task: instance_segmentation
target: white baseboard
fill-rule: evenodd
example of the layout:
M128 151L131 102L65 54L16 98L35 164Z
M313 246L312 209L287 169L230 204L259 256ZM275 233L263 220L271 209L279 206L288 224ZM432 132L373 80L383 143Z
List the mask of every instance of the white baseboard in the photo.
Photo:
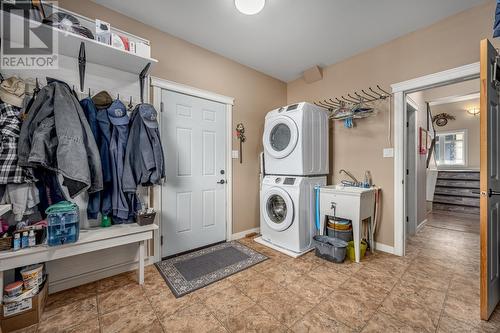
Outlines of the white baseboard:
M428 221L428 219L424 219L421 223L417 225L417 232L421 230L420 229L424 227Z
M389 246L384 244L375 242L375 249L379 251L385 252L390 254L394 254L395 253L394 248L393 246Z
M116 265L93 271L87 272L86 273L55 281L49 281L49 294L68 289L89 283L109 277L137 269L138 269L138 261L131 261L129 262L123 263ZM153 257L148 257L145 262L145 266L151 265L155 262Z
M248 230L237 233L235 233L231 235L229 240L236 240L244 238L247 235L252 233L256 233L258 234L260 233L260 229L258 226L257 228L253 228Z

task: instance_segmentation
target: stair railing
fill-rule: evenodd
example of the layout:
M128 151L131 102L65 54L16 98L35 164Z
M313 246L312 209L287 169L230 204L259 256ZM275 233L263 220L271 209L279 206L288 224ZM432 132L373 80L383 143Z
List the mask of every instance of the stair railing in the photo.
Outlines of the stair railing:
M432 128L432 139L430 147L428 151L427 161L426 164L426 168L428 169L432 158L434 157L434 161L436 165L436 163L434 151L436 143L436 131L435 131L433 119L431 111L430 105L427 101L426 105L427 109L427 130L429 131L430 128Z

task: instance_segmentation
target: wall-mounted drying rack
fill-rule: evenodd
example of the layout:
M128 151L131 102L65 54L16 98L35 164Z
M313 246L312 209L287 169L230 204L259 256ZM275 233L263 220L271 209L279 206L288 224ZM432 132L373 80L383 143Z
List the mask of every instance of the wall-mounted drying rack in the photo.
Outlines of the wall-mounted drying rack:
M344 121L344 126L347 128L354 128L353 119L360 119L369 117L375 115L377 110L374 107L370 106L370 103L390 98L391 94L377 85L375 89L370 86L367 90L363 89L360 91L356 91L352 94L348 92L347 97L342 95L340 98L336 97L332 100L331 98L320 101L314 102L315 105L327 108L330 112L330 117L331 119Z
M378 85L376 85L376 88L369 87L367 90L363 89L360 91L356 91L352 94L348 92L347 97L343 95L339 97L341 98L336 97L332 99L330 98L319 101L313 103L317 105L326 108L330 110L334 110L341 107L357 105L361 103L370 103L381 100L385 100L392 95L383 89Z

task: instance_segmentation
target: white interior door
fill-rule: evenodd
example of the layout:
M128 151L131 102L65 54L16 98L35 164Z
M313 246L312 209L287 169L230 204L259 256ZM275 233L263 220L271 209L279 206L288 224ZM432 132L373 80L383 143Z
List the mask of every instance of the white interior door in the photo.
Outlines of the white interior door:
M162 100L164 109L161 115L161 130L162 139L165 150L167 179L162 188L162 234L163 238L162 253L163 257L172 255L222 241L226 240L226 115L226 106L223 104L167 90L162 90Z

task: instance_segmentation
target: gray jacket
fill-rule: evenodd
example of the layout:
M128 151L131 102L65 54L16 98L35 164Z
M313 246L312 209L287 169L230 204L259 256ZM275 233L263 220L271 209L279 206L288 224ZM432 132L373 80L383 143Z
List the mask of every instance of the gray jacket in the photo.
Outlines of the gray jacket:
M19 165L29 167L43 167L60 173L64 177L63 185L67 186L71 199L86 190L92 193L103 189L103 178L99 153L96 143L79 102L67 84L54 80L48 80L48 84L40 91L28 112L28 117L22 124L19 142Z
M140 104L135 109L130 120L130 129L126 151L123 176L123 192L136 192L138 185L149 186L156 184L161 184L161 180L165 177L165 170L164 155L159 132L157 118L157 113L153 106L149 104Z

